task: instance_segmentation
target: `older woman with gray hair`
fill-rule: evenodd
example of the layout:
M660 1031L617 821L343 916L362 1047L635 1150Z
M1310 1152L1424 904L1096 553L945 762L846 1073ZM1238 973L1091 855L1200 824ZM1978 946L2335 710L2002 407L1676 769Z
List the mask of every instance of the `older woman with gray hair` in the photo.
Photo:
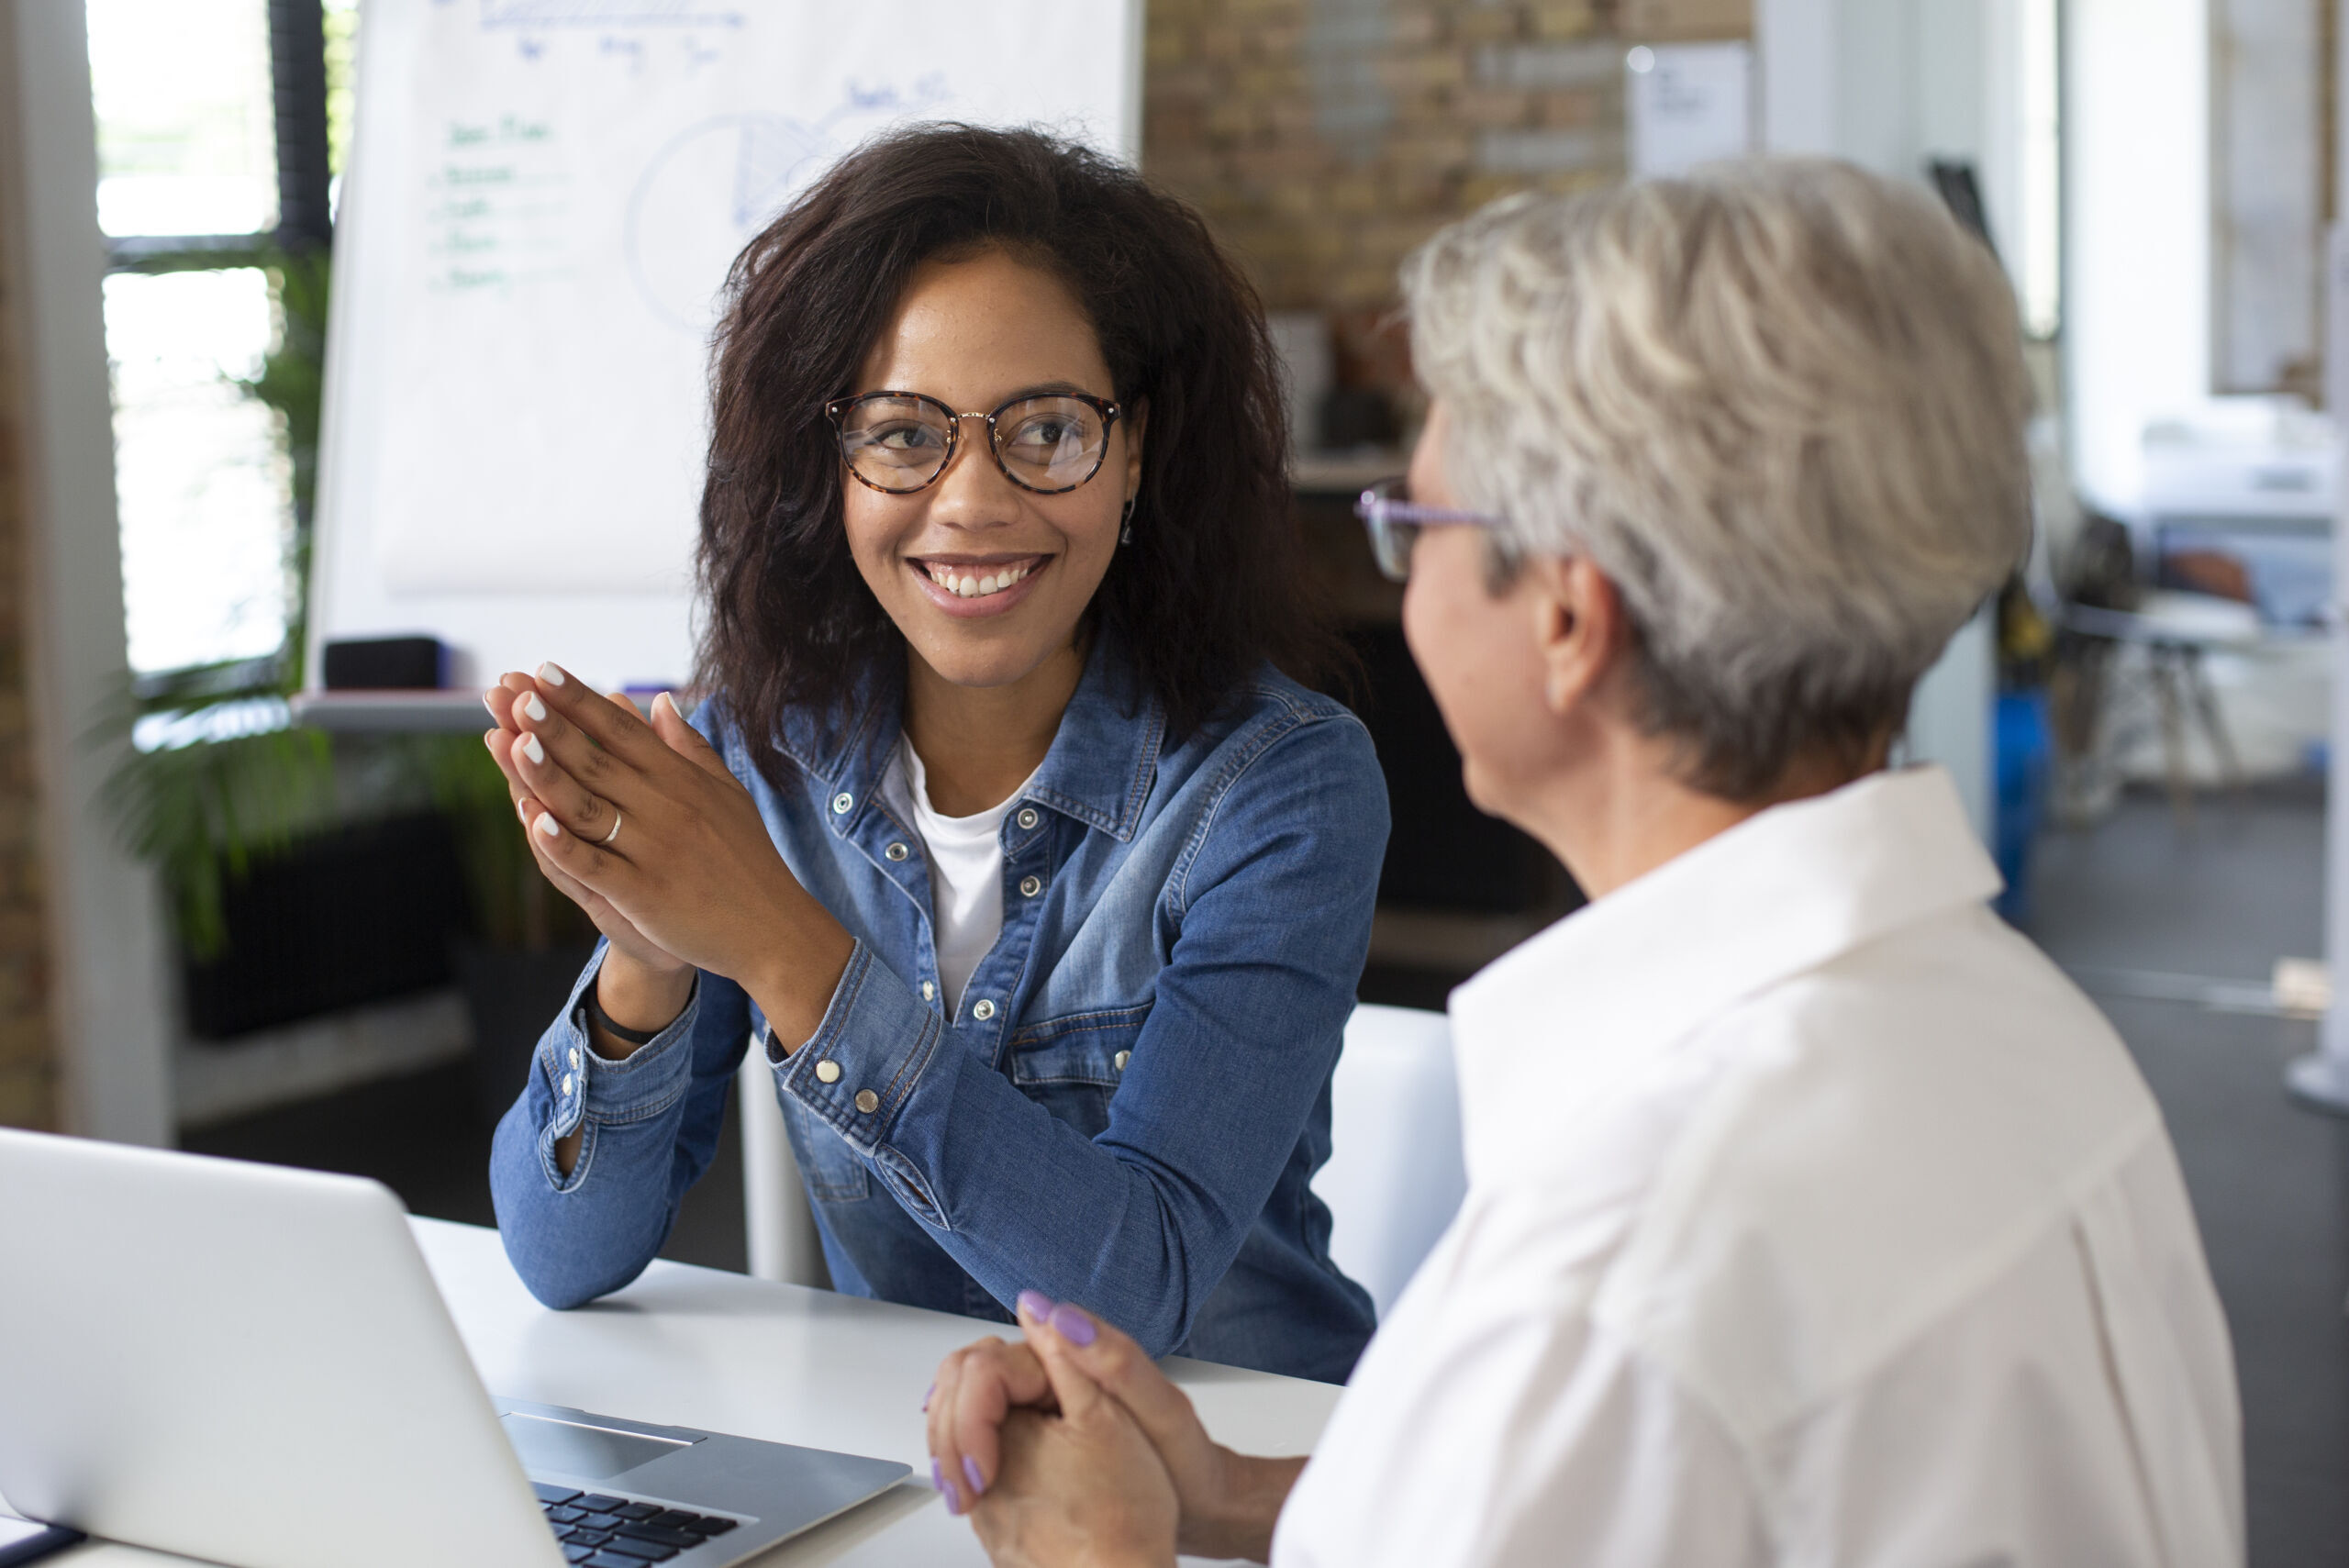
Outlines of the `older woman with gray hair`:
M1832 162L1747 163L1573 199L1507 201L1437 236L1404 274L1418 371L1434 399L1408 488L1364 499L1381 563L1408 581L1405 631L1461 751L1473 798L1538 837L1571 868L1593 902L1470 980L1451 1000L1472 1183L1464 1206L1371 1344L1311 1461L1243 1458L1211 1442L1179 1390L1083 1305L1022 1298L1023 1344L985 1340L948 1360L929 1412L930 1444L998 1562L1168 1563L1179 1551L1295 1564L2235 1564L2243 1557L2238 1404L2226 1330L2162 1118L2118 1038L2076 989L1985 906L1999 883L1940 769L1887 767L1915 684L2026 546L2025 383L2009 291L1989 254L1921 194Z

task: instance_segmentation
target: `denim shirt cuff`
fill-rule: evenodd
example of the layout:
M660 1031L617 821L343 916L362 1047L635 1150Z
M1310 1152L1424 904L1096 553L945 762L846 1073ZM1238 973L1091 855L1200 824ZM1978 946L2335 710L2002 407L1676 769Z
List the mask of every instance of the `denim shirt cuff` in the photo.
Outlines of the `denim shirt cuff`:
M577 983L557 1027L548 1031L540 1045L538 1063L552 1094L553 1106L548 1130L553 1139L570 1135L585 1117L604 1125L619 1125L657 1116L674 1105L690 1084L692 1062L690 1039L700 999L700 975L696 970L691 995L677 1018L624 1060L615 1061L596 1053L591 1043L585 1018L585 1000L599 973L605 953L600 951Z
M881 1144L917 1085L943 1033L943 1021L859 939L818 1030L785 1060L771 1033L767 1048L779 1086L861 1152L870 1154Z

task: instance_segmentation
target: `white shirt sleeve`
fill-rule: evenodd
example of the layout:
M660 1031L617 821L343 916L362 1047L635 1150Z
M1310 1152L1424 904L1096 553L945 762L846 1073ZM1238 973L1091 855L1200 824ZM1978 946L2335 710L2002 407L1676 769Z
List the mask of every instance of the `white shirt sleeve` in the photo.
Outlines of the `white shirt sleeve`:
M1273 1548L1274 1568L1737 1568L1771 1561L1758 1507L1736 1451L1713 1422L1665 1377L1583 1313L1471 1312L1436 1324L1398 1318L1380 1336L1281 1516ZM1417 1332L1433 1336L1416 1344L1400 1338Z

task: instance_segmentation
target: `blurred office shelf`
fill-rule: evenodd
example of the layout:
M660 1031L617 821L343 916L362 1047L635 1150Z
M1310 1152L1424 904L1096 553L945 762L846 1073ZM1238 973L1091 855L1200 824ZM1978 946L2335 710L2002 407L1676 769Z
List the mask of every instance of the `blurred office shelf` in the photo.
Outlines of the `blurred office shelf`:
M451 949L473 1040L473 1093L483 1119L494 1125L520 1092L539 1040L564 1005L594 950L594 942L562 943L542 951L501 948L471 937L458 939Z
M473 1032L462 997L451 984L451 940L467 923L465 895L449 825L438 816L418 814L344 827L304 840L284 853L257 862L224 893L228 949L206 962L183 958L180 973L183 1028L173 1051L175 1112L181 1128L196 1128L449 1062L470 1051Z
M1386 784L1391 824L1369 957L1373 965L1457 978L1473 972L1585 902L1568 874L1543 848L1516 828L1478 810L1465 794L1458 754L1405 641L1401 627L1402 587L1379 574L1353 507L1361 488L1402 471L1403 453L1378 452L1305 459L1293 468L1297 512L1317 582L1359 660L1357 688L1343 694L1370 731Z
M1498 915L1485 915L1449 909L1415 907L1382 901L1375 915L1369 957L1372 965L1422 970L1464 976L1484 967L1568 912L1564 909Z
M1298 454L1290 464L1291 484L1298 494L1343 495L1350 504L1363 490L1379 482L1402 475L1409 465L1409 452L1398 448L1371 447L1338 451L1310 451Z
M443 987L395 999L352 1007L245 1035L227 1043L182 1038L175 1044L173 1060L176 1123L183 1131L200 1129L248 1115L434 1068L464 1057L472 1047L472 1029L463 998L454 987Z
M223 901L228 946L215 959L184 962L183 979L188 1031L198 1040L224 1040L361 1005L446 985L451 978L448 941L466 922L465 893L451 828L438 815L414 815L342 827L306 839L283 854L259 860L227 887Z

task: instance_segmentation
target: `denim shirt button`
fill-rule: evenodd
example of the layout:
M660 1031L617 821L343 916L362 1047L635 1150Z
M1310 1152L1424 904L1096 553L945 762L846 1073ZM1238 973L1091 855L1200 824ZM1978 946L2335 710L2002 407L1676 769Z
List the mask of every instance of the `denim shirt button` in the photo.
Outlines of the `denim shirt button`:
M879 1103L878 1095L870 1089L860 1090L855 1095L853 1103L857 1111L862 1114L870 1114L876 1110Z
M845 815L853 807L853 797L849 792L841 792L834 796L831 802L831 809L835 815Z
M885 851L885 858L894 862L902 862L907 859L909 852L908 846L903 842L893 842L887 846Z
M815 1069L815 1074L819 1081L828 1084L838 1082L843 1073L838 1062L829 1059L818 1061Z
M933 982L926 980L921 983L920 991L922 996L925 1001L934 1000L936 993L936 988Z
M1031 874L1023 878L1019 885L1019 891L1023 896L1032 898L1041 892L1042 885L1041 879Z
M1120 1050L1113 1056L1113 1062L1115 1069L1121 1073L1125 1070L1130 1059L1131 1051L1127 1050Z
M564 1096L568 1096L572 1094L574 1084L574 1079L573 1074L567 1073L562 1080L561 1088L561 1094Z
M567 1058L569 1066L575 1071L580 1068L582 1060L580 1051L574 1047L569 1050Z
M1016 820L1019 827L1024 830L1031 830L1036 828L1040 820L1039 815L1032 807L1023 808L1017 814Z
M996 1006L992 1000L983 998L977 1001L972 1008L973 1017L979 1021L985 1021L994 1018Z

